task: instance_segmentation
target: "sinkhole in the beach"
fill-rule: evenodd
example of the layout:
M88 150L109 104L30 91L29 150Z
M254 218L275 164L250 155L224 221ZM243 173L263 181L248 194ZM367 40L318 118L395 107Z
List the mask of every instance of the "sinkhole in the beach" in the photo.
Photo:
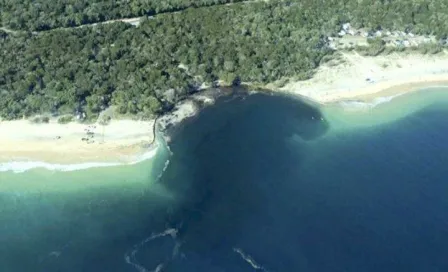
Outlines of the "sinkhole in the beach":
M283 207L282 201L294 201L295 197L291 195L278 195L277 202L270 202L270 195L283 194L299 171L309 143L318 139L328 131L329 125L316 106L288 96L258 93L250 95L223 96L214 106L206 108L175 131L170 147L173 154L170 158L170 163L159 182L175 195L178 200L172 211L171 223L179 227L179 239L184 242L181 248L191 254L192 269L205 269L193 261L196 253L199 259L210 254L218 258L242 259L235 252L241 238L251 234L252 220L262 214L287 218L290 207ZM260 222L259 228L268 230L274 223L269 220ZM273 228L274 233L282 230ZM228 269L237 269L231 265Z
M188 257L170 262L173 271L248 271L254 269L270 271L373 271L382 263L387 271L418 271L432 266L440 268L448 265L439 249L448 250L444 244L448 239L433 240L445 233L444 222L448 217L444 211L448 205L442 192L448 192L446 165L448 165L448 146L443 139L448 130L448 123L444 121L448 107L425 107L393 122L350 129L333 129L317 107L290 97L263 94L224 99L214 106L206 109L178 130L170 146L173 153L170 165L160 181L180 200L171 211L170 222L179 229L178 238L182 242L181 251ZM421 256L425 259L419 262L417 256Z
M218 101L170 132L171 140L168 145L161 144L155 159L134 165L69 172L38 170L15 175L7 173L3 177L18 185L0 193L0 271L179 271L183 272L210 271L370 271L447 271L448 237L446 227L448 220L448 172L448 144L447 95L435 92L400 98L371 111L359 112L343 112L337 109L321 107L290 97L263 93L249 95L238 92L234 95L222 96ZM55 191L55 187L68 187L65 191ZM90 184L84 190L81 184Z

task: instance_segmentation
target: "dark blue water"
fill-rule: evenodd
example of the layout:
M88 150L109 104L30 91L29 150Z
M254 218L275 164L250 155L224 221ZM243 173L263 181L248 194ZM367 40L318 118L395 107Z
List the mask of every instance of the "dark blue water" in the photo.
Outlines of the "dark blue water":
M209 109L192 124L185 127L178 139L172 144L173 164L162 180L174 188L181 181L186 187L181 193L185 198L179 217L183 224L181 231L182 249L187 258L172 265L173 271L250 271L254 269L236 250L251 256L260 270L275 271L448 271L448 175L447 110L428 108L389 125L351 132L334 134L328 126L312 108L282 98L259 95Z
M174 196L175 201L158 201L159 196L150 190L120 192L116 189L94 191L87 199L67 195L62 213L71 217L60 225L71 224L71 229L49 226L50 233L29 238L30 249L24 253L24 246L0 247L0 271L91 271L236 271L435 271L448 271L448 144L445 137L448 133L447 110L440 107L429 107L398 121L385 125L348 131L334 130L317 108L290 98L258 94L247 97L222 98L215 106L210 107L175 131L170 146L172 153L169 166L157 182ZM35 244L52 243L59 238L58 244L71 243L43 260L38 260L38 250L31 250ZM86 211L84 203L99 198L108 200L111 205L90 207L96 223L92 226L93 217L84 218ZM0 235L3 242L11 242L8 238Z

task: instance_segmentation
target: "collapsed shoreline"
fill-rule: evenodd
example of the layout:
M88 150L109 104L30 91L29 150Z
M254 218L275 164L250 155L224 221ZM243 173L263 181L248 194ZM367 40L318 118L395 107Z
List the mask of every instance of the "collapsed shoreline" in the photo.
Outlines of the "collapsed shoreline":
M71 171L97 167L103 167L135 164L153 158L156 154L160 144L160 140L157 136L158 132L165 142L169 142L169 136L176 127L186 119L195 116L203 107L214 104L216 98L225 93L220 90L206 90L191 96L177 104L172 111L148 121L122 120L111 120L108 125L102 126L97 122L93 124L72 123L60 124L55 120L51 120L47 123L41 124L36 124L26 120L6 121L0 122L0 172L8 171L21 172L36 168L44 168L49 170L66 171Z
M156 131L162 131L166 142L170 142L169 135L175 132L175 128L185 120L194 116L204 107L213 104L218 97L230 93L228 88L208 89L193 95L182 101L171 111L152 120L147 121L113 120L106 127L98 124L88 125L76 123L59 124L54 120L47 124L34 124L25 120L0 122L0 172L12 170L16 171L41 167L53 170L69 171L94 167L133 164L154 157L157 151ZM274 92L284 93L299 97L303 97L323 106L338 103L344 107L344 102L357 101L361 102L378 101L382 103L387 102L400 95L435 86L448 86L448 55L444 53L436 56L408 55L395 55L391 57L363 57L356 54L342 54L346 61L334 66L330 63L322 65L311 80L291 82L280 88L272 84L264 87ZM94 132L99 138L92 142L81 141L85 135L87 126L94 127Z

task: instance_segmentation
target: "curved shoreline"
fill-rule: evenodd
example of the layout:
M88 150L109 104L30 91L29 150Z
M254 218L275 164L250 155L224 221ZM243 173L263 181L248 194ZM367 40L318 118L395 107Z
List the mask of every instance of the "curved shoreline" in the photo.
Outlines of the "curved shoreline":
M349 100L371 101L378 97L394 95L403 92L411 92L417 90L435 86L448 86L448 51L435 55L403 54L396 53L389 55L372 57L359 55L355 52L353 53L340 53L340 59L321 65L311 79L304 81L291 81L287 84L279 89L279 91L295 95L303 96L319 104L329 104ZM275 86L268 86L269 89L275 90Z
M444 87L448 87L448 75L442 74L444 75L423 76L415 80L410 79L409 81L386 81L352 92L354 91L341 92L336 95L323 97L318 101L322 104L327 104L346 101L355 100L366 102L373 102L378 99L384 97L395 97L419 91L430 88Z
M45 160L48 156L52 154L50 150L46 150L42 149L35 157L30 157L24 156L25 160L10 153L11 158L8 160L0 160L0 172L13 171L11 172L20 173L37 168L42 168L53 171L73 171L91 168L120 166L121 165L133 165L155 157L157 153L159 144L156 138L158 126L165 131L180 123L185 119L193 116L199 112L200 108L192 100L187 100L176 108L177 109L167 115L160 115L152 123L152 129L151 142L146 142L146 144L135 144L128 146L123 146L121 155L118 146L111 152L115 155L108 158L106 153L99 159L88 159L84 161L82 157L76 156L77 152L69 153L70 161L58 161L60 158ZM349 110L363 116L364 109L371 109L381 104L388 103L400 96L415 93L425 88L438 86L440 85L425 81L424 84L408 88L407 84L394 86L384 90L380 90L372 94L364 94L353 99L331 100L331 103L319 103L325 108L329 105L338 105L344 110ZM163 139L169 141L169 136L164 134ZM161 124L157 123L158 118L162 118ZM93 152L98 152L102 149L100 149ZM42 152L47 153L42 156ZM447 84L442 86L448 86L448 80ZM17 151L13 152L17 155ZM404 92L402 88L405 88Z
M48 124L33 124L25 120L0 122L0 171L19 168L20 162L28 169L39 167L56 170L85 168L100 166L113 166L141 161L137 157L145 157L148 148L157 144L155 137L157 130L170 131L184 120L196 115L202 107L213 104L217 97L226 93L226 88L220 89L211 89L195 94L180 102L173 110L149 121L113 120L106 126L73 123L62 125L53 120ZM273 91L284 93L312 101L325 108L335 104L354 111L369 109L388 102L399 96L432 87L448 86L448 52L433 56L413 55L399 55L371 57L365 57L357 54L342 53L343 61L337 65L324 64L316 72L313 78L305 81L291 82L279 89L272 84L264 87ZM169 142L169 135L165 135L165 140ZM92 141L91 135L98 137Z

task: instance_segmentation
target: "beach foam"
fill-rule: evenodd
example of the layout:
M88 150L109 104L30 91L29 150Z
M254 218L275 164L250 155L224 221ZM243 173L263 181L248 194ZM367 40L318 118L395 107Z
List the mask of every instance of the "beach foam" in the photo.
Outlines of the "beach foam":
M157 145L148 151L141 155L135 156L129 156L126 158L127 162L91 162L72 164L61 164L49 163L41 161L15 161L0 163L0 172L12 171L15 173L23 173L23 172L38 168L42 168L53 171L59 171L66 172L71 171L82 170L91 168L108 167L124 165L133 165L144 161L153 158L157 153L158 147Z
M404 94L406 93L399 93L399 94L388 96L377 97L373 99L374 100L368 102L357 100L353 100L341 101L337 103L344 108L346 110L367 110L372 109L382 104L390 102L395 98Z

